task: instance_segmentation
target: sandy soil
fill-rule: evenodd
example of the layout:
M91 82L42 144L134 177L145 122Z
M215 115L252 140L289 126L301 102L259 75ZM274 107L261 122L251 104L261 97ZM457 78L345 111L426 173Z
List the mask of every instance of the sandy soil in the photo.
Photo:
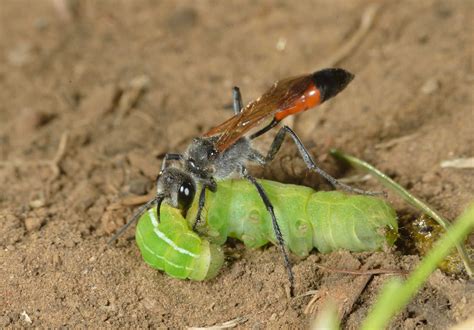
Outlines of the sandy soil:
M370 1L300 1L296 7L289 1L219 1L132 1L10 1L0 4L0 212L0 327L48 327L71 326L159 327L209 326L244 317L243 328L306 328L313 316L303 313L312 296L288 300L285 290L288 281L276 247L251 251L238 244L228 247L231 257L217 278L203 283L175 280L146 266L133 240L121 239L117 245L108 248L106 240L131 215L133 208L106 209L124 197L150 192L165 151L182 151L192 138L230 116L231 86L239 85L246 101L256 98L275 80L336 64L357 74L349 89L317 110L297 116L292 125L325 169L338 176L351 175L326 156L330 147L337 147L373 163L452 220L474 199L474 169L441 168L441 161L474 156L473 86L474 7L471 1L384 1L367 33L344 58L337 59L339 49L347 45L356 32ZM343 303L343 326L355 328L367 312L387 275L370 277L329 273L316 266L347 268L371 267L413 269L420 258L397 249L389 253L312 255L304 260L293 259L298 293L319 289L321 304L330 296ZM444 328L473 316L473 286L462 276L450 276L437 271L409 306L391 323L394 328ZM281 156L264 171L255 171L266 178L330 188L315 176L306 174L293 146L287 142ZM415 217L415 212L390 195L398 211ZM373 181L359 184L365 189L378 189Z

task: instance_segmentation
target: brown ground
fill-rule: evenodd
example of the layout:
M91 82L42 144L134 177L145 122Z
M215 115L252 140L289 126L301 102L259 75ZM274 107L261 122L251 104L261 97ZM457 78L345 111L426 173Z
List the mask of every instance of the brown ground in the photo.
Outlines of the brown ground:
M229 250L233 255L216 279L202 283L175 280L144 265L134 241L121 240L115 247L106 246L107 238L133 211L127 208L105 212L106 208L123 197L151 191L164 151L182 151L191 138L230 116L231 86L240 85L245 100L256 98L274 80L323 67L354 34L369 1L344 1L280 2L226 1L161 1L84 1L70 11L59 6L76 1L2 1L0 8L0 204L0 327L29 326L45 327L72 326L155 327L212 326L240 317L246 318L243 328L307 327L312 317L303 313L311 296L288 300L284 291L288 281L276 247L251 252L238 244ZM338 147L371 162L451 219L457 216L473 198L474 177L472 169L440 168L441 161L474 156L473 69L474 19L472 1L385 1L370 31L339 65L357 74L349 88L323 107L299 116L292 125L325 168L338 175L349 175L325 155L330 147ZM312 255L305 260L294 260L298 294L317 289L323 298L328 295L346 303L345 326L354 328L366 314L386 276L368 277L327 273L316 268L316 264L344 268L372 267L413 269L419 258L393 253ZM473 316L473 288L462 278L449 277L438 271L392 325L398 328L444 328ZM269 178L308 184L317 180L303 173L294 148L287 142L283 155L264 174ZM399 212L414 214L403 203L391 197ZM54 163L37 161L56 158L60 169L56 175ZM63 154L57 154L61 141L67 143ZM378 189L371 180L363 188Z

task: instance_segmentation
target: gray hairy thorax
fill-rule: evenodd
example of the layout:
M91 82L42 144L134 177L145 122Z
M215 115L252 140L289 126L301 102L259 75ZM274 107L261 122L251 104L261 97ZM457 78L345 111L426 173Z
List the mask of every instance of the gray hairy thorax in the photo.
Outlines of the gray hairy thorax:
M157 195L162 196L162 200L167 203L176 208L180 208L180 198L183 198L189 202L193 198L197 188L197 183L201 183L213 192L217 189L216 181L228 178L237 178L242 176L243 167L248 159L252 152L250 141L246 138L242 138L223 152L218 154L215 150L216 137L206 138L199 137L194 139L184 154L183 162L177 166L165 167L157 178Z
M244 137L240 139L222 153L214 153L214 145L219 137L213 137L207 138L199 137L193 139L185 154L185 169L190 173L198 180L205 181L212 178L219 180L231 177L241 177L242 168L251 153L251 148L249 139Z

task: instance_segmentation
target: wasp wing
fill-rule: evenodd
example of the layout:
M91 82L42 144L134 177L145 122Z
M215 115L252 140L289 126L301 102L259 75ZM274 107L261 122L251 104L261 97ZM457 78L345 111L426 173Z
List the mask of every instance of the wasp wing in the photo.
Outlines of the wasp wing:
M204 136L208 137L211 136L219 135L216 145L217 151L221 152L225 150L252 129L262 124L271 119L279 121L287 116L310 109L335 95L347 86L354 76L343 69L326 69L307 75L303 75L282 80L275 83L270 89L257 99L251 102L238 114L232 117L223 123L209 130Z
M223 151L252 129L262 124L273 117L279 112L285 111L292 104L299 99L311 83L310 76L306 75L287 79L275 83L270 89L257 99L251 102L238 114L232 117L220 125L213 128L204 135L211 136L221 134L216 145L216 149L221 152Z

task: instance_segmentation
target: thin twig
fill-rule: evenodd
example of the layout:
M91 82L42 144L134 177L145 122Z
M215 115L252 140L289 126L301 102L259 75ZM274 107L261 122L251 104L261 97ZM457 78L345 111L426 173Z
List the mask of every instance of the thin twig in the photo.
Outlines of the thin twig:
M306 306L303 312L305 314L313 314L315 309L315 305L316 303L322 296L321 292L318 290L316 290L316 291L311 299Z
M107 210L114 210L121 209L125 207L129 207L144 204L155 197L156 197L156 192L152 191L146 195L135 196L131 196L125 197L122 199L114 203L110 204L107 208Z
M386 141L379 143L374 146L375 149L388 149L393 147L403 142L407 142L419 136L420 135L417 131L417 133L412 134L399 137Z
M53 177L49 179L51 180L51 181L58 177L60 173L60 169L59 164L63 157L64 157L66 150L68 138L68 132L64 132L61 136L58 148L56 153L52 160L49 163L50 166L53 172Z
M344 290L344 294L342 296L337 293L333 296L327 288L323 294L323 290L316 290L313 296L306 306L304 310L304 314L315 314L318 308L317 302L321 299L326 298L330 296L332 300L333 299L340 301L338 312L338 316L340 320L344 319L352 310L354 305L364 291L373 275L363 275L365 276L358 277L357 280L350 284L350 290Z
M65 154L67 145L68 137L68 132L64 132L61 136L57 151L56 151L55 155L52 159L48 160L18 160L4 161L0 162L0 166L11 166L15 167L30 166L49 166L51 170L53 175L49 179L50 182L57 178L60 174L60 169L59 164Z
M442 161L440 165L443 168L449 168L466 169L470 169L474 168L474 157L470 157L472 158L460 158L449 160Z
M326 271L333 273L349 274L356 275L369 275L390 274L401 274L405 275L409 273L408 272L404 270L390 269L381 269L361 270L339 269L324 266L320 265L315 265L319 268Z
M146 195L134 196L129 196L122 199L118 202L122 206L126 206L126 207L139 205L143 204L157 196L155 191L152 191Z
M366 8L362 15L359 26L357 30L346 43L341 46L338 50L325 61L318 67L331 67L337 65L349 56L353 51L356 48L361 44L362 40L367 34L372 27L374 20L379 9L381 5L377 3L373 3Z
M338 181L347 184L351 184L365 182L369 181L372 177L368 174L364 175L355 175L338 179Z

